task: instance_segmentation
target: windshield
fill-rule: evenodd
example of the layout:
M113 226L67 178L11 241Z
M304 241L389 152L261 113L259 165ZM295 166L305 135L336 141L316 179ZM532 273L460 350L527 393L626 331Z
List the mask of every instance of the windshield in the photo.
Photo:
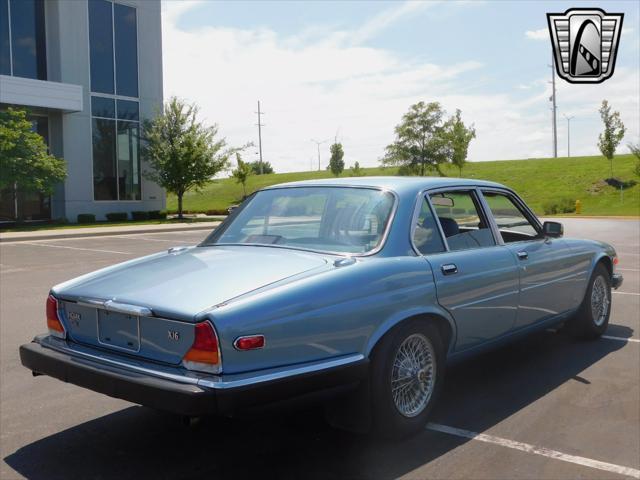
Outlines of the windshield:
M270 245L348 254L362 254L375 249L380 245L390 220L394 199L391 193L374 189L341 187L292 187L266 190L257 192L240 211L207 238L202 245L223 244L249 244Z

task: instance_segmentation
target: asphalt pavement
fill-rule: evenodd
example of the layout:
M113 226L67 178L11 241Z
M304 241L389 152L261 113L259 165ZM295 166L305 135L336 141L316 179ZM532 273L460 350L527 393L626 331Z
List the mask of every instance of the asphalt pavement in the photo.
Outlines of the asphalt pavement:
M18 346L45 330L44 303L50 286L89 271L174 246L195 244L207 234L203 231L139 233L85 238L3 242L0 246L0 479L225 478L315 478L319 479L366 478L565 479L640 478L640 223L636 220L596 220L564 219L565 235L605 240L616 247L625 283L614 295L610 326L604 338L586 343L549 330L450 368L442 396L427 430L402 442L389 443L329 428L318 408L249 419L208 419L195 426L184 426L178 418L85 390L44 376L35 378L19 364Z

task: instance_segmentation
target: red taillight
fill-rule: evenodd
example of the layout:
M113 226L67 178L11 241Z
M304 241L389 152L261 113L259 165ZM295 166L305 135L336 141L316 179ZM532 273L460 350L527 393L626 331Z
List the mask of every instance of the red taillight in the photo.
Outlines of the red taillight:
M64 327L61 322L58 315L58 302L53 296L49 295L46 302L46 312L47 326L51 335L62 338L66 337L66 333Z
M246 336L237 338L234 343L234 347L238 350L249 350L260 349L265 346L265 339L263 335L253 335L251 336Z
M619 261L618 257L616 255L613 259L613 265L616 266L618 265Z
M196 324L194 328L194 340L191 347L183 358L183 365L188 369L204 371L215 373L221 373L221 368L219 342L215 331L209 321Z

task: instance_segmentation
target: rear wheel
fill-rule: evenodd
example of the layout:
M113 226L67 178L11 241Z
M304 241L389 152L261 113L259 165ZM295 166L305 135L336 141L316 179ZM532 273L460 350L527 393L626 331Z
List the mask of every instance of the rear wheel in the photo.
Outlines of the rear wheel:
M373 419L374 430L378 433L393 437L409 435L423 429L441 388L444 378L444 348L436 326L425 322L413 321L390 332L383 338L374 353L372 361L371 384Z
M569 323L569 328L571 333L578 337L585 338L596 338L602 335L606 330L608 326L611 306L611 281L609 273L604 265L598 263L591 277L582 303L579 309Z

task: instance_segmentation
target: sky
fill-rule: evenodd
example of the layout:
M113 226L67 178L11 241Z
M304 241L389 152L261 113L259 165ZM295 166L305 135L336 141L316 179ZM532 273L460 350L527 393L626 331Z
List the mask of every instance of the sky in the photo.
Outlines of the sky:
M208 124L218 124L220 134L234 147L254 142L256 147L245 150L244 160L258 160L257 100L261 101L263 159L270 162L277 172L317 170L317 145L311 140L320 141L322 169L328 164L330 143L336 139L344 145L346 165L378 166L386 145L394 141L394 128L412 103L438 101L450 115L460 108L464 122L475 126L477 137L470 145L468 161L552 157L551 86L551 48L545 14L575 7L600 7L611 13L625 13L614 76L599 85L575 85L556 77L558 113L558 155L567 155L567 122L563 115L574 116L571 122L571 156L598 154L597 137L602 128L598 108L605 97L619 113L628 130L619 151L626 151L626 142L640 142L640 1L581 2L577 4L560 1L328 1L162 1L164 97L176 96L199 105L201 118Z

